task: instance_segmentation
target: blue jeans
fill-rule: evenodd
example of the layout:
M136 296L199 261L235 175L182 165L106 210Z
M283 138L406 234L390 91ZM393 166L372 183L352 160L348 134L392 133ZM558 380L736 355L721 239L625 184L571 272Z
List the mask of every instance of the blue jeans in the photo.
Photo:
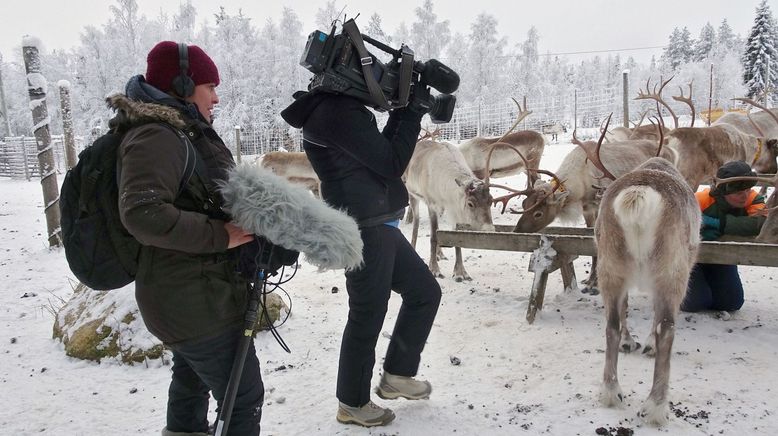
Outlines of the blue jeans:
M192 343L169 345L173 352L172 380L169 388L167 414L167 427L168 431L189 433L198 432L209 433L207 416L210 390L217 402L218 410L222 405L242 330L231 329L226 332L212 338ZM264 398L264 388L253 340L249 347L236 397L228 430L228 435L259 435L262 403Z
M697 312L703 310L734 311L740 309L744 302L744 292L736 265L708 264L699 263L693 267L690 277L686 296L681 305L681 310L687 312Z

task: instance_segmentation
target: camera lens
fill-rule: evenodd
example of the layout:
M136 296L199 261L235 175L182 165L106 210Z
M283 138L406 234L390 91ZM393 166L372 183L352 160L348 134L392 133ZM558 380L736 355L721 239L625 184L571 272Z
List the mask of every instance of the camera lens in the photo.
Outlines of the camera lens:
M436 124L449 122L452 118L456 100L455 95L445 94L432 97L433 103L429 112L430 117L432 122Z

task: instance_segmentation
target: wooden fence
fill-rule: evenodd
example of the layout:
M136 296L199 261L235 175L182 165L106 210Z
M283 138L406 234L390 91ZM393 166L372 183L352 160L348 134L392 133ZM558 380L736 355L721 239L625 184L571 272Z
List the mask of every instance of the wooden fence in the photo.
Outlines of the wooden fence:
M21 136L19 137L5 137L0 140L0 177L21 178L31 179L40 177L40 170L37 155L38 151L35 136ZM64 173L67 169L65 156L64 143L62 135L54 135L52 138L52 146L54 150L55 164L58 173ZM80 151L83 147L83 138L78 137L75 139L77 151Z
M437 230L438 242L441 246L496 250L533 253L528 270L535 273L529 300L526 318L529 323L533 323L537 311L542 308L548 274L560 269L565 289L570 290L577 287L572 261L580 255L587 256L597 255L592 228L547 227L539 233L512 233L513 226L496 226L496 232ZM735 241L705 241L701 243L697 262L707 263L778 267L778 244L769 244L750 242L744 237Z

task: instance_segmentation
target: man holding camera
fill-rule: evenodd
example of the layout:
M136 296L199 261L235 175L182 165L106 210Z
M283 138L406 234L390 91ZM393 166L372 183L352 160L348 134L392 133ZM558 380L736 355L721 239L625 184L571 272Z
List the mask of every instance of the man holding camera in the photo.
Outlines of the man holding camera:
M162 41L148 52L146 75L132 77L126 87L126 95L112 96L111 103L118 113L114 127L125 134L120 145L119 213L126 228L142 245L136 281L136 299L145 324L173 353L172 378L168 392L167 421L162 436L205 435L209 432L208 416L209 390L221 408L238 347L247 300L247 283L236 274L236 256L232 249L253 240L253 236L234 224L221 210L223 200L215 189L214 181L226 179L228 170L234 166L233 156L211 126L213 106L219 101L215 89L219 82L218 70L209 56L197 46ZM264 389L256 353L251 342L234 404L229 435L259 435ZM183 136L189 138L198 156L197 171L188 179L184 174L190 154Z
M370 388L375 360L375 348L386 314L391 290L399 293L403 300L387 350L382 375L375 393L383 399L405 398L412 400L427 398L432 390L429 382L415 379L423 349L439 306L441 295L440 287L428 268L397 227L408 203L408 194L401 178L412 156L420 129L421 118L429 109L429 93L426 86L416 83L407 106L390 110L386 126L380 132L373 114L366 106L376 107L378 103L367 94L360 98L330 89L317 88L310 92L295 93L296 101L281 113L287 123L303 130L303 147L320 180L323 199L331 206L345 210L358 222L363 243L363 267L345 272L349 304L349 313L341 344L336 393L339 403L336 419L342 423L351 423L369 427L389 424L394 418L394 412L371 402Z

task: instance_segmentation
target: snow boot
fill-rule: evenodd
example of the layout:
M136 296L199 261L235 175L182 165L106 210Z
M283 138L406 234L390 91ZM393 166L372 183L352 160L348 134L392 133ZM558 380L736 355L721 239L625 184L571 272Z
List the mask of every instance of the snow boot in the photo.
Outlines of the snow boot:
M381 398L391 400L402 397L411 400L424 399L428 398L432 390L431 384L427 381L420 381L410 377L393 375L385 371L376 390L376 394Z
M336 418L338 422L345 424L355 424L367 427L386 425L390 423L395 417L393 411L387 408L383 408L370 401L362 407L352 407L340 402Z

